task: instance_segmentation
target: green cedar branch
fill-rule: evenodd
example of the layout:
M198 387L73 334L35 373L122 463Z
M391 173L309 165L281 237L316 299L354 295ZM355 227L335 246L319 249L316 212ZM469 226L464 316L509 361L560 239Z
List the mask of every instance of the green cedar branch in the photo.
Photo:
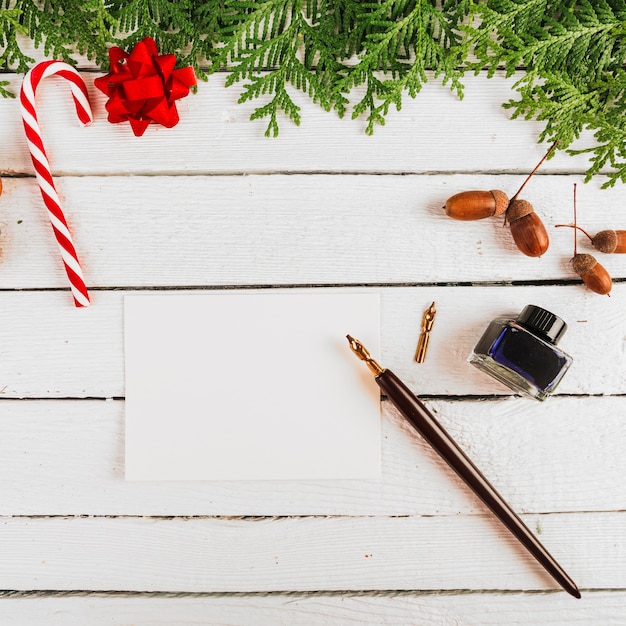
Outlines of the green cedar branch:
M625 87L623 67L626 55L626 3L621 0L563 0L555 3L545 0L491 0L477 5L479 21L477 43L474 52L477 60L472 63L475 70L485 67L492 74L497 67L503 67L509 75L523 66L525 75L513 86L520 98L503 104L512 111L512 116L545 122L540 141L559 142L559 147L573 154L586 154L591 158L586 180L609 168L609 173L604 186L612 186L618 181L626 182L626 126L622 121L626 108ZM590 148L576 149L570 147L586 129L594 136L596 145Z
M325 110L366 120L366 134L383 124L391 108L401 109L404 97L416 98L428 80L436 79L462 98L465 73L486 72L488 78L503 70L505 74L523 73L512 89L517 97L503 104L514 117L539 120L544 126L539 141L557 142L561 150L589 156L588 178L609 170L606 186L626 181L626 81L626 0L355 0L0 0L0 72L26 72L35 61L23 49L25 37L48 56L77 65L77 54L92 60L104 71L108 70L108 49L115 44L127 50L143 37L154 37L161 52L177 54L179 66L192 65L200 79L207 80L213 72L228 71L227 85L241 84L240 102L258 102L251 119L267 119L267 135L276 136L283 117L299 125L302 116L294 94L300 91ZM575 143L586 130L596 139L593 148L575 149ZM0 81L0 95L9 97L8 81Z

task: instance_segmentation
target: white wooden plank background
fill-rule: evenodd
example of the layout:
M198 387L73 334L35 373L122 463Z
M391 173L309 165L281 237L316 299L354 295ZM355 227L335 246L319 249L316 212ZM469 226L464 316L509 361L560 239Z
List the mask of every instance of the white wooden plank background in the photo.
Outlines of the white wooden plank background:
M0 507L1 515L183 515L187 516L336 515L430 515L481 514L485 511L419 437L385 403L383 429L383 478L379 481L296 481L128 483L123 480L123 401L5 401L0 446L4 467L11 468L0 476L3 497ZM550 402L556 417L546 421L544 409L521 399L474 402L427 400L444 425L471 454L476 463L520 512L553 513L592 510L626 510L623 483L626 463L621 453L626 443L620 397L587 398L559 397Z
M617 593L598 592L586 597L584 603L573 604L568 598L558 594L452 594L439 592L431 593L363 593L345 592L340 594L307 594L247 595L244 600L241 595L178 595L156 596L151 594L128 596L93 594L86 597L64 595L44 597L22 598L9 595L0 602L0 617L8 616L16 626L50 623L52 619L57 626L103 626L111 623L140 626L190 626L198 623L251 626L353 624L460 624L470 626L548 624L552 626L564 626L596 624L619 626L623 625L623 606ZM531 608L520 611L520 603Z
M523 191L548 226L552 246L540 260L521 256L499 219L466 224L448 219L441 208L447 197L465 189L501 189L512 195L547 147L537 144L540 123L509 120L499 104L510 97L514 79L469 77L463 103L433 82L368 138L362 121L338 120L297 95L304 116L300 129L284 121L279 139L265 139L263 122L248 122L251 106L237 105L237 86L225 90L221 74L180 103L181 123L173 129L150 127L142 139L106 122L102 96L92 87L93 71L85 71L96 119L92 128L79 128L65 84L51 79L41 85L38 101L45 142L92 294L93 307L75 311L34 177L15 100L0 101L0 174L4 180L0 220L0 622L11 624L623 624L626 611L625 367L626 353L626 257L597 255L616 280L610 299L590 293L570 271L574 233L553 225L572 221L572 186L578 182L578 222L588 230L626 229L623 186L602 191L603 177L583 185L585 159L556 154ZM124 385L122 319L124 294L140 290L295 288L308 286L320 289L376 290L382 295L382 361L422 395L439 418L584 590L579 602L557 588L387 403L383 402L383 475L379 481L330 481L127 483L123 480ZM503 312L517 312L530 301L554 310L570 323L562 345L576 360L555 397L542 404L517 397L467 364L468 354L489 319ZM412 363L422 310L436 299L438 314L426 364ZM592 251L581 235L578 250ZM21 78L7 75L17 91Z
M48 144L65 147L54 152L53 167L63 174L128 174L181 173L185 174L307 172L503 172L528 173L545 152L545 146L535 143L541 124L509 119L499 105L511 98L515 77L467 77L464 100L460 101L455 95L435 82L428 83L415 100L407 99L400 112L393 111L384 127L376 129L374 140L365 134L366 121L342 119L311 104L307 96L294 92L293 99L302 109L302 126L296 127L286 119L281 123L278 141L266 141L266 121L249 122L249 116L257 104L237 104L239 93L237 85L224 89L226 74L214 74L207 83L200 83L198 93L177 103L181 121L173 130L154 126L140 139L135 139L127 125L108 125L104 109L106 97L93 86L92 80L97 74L86 73L92 107L101 113L88 129L79 126L66 86L60 80L41 84L37 91L40 122ZM22 138L21 125L5 124L0 130L0 155L9 172L29 172L29 157ZM557 156L546 164L544 172L580 172L587 164L585 156L574 157ZM17 93L22 79L9 76L10 88ZM8 119L19 121L19 111L16 106ZM589 137L580 140L580 148L589 145ZM97 159L85 158L85 153L98 155Z

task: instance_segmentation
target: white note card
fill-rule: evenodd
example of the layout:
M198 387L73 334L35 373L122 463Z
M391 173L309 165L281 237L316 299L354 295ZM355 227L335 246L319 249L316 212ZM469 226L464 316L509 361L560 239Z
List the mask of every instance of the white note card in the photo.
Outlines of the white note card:
M351 353L345 334L361 339L375 358L380 354L380 303L378 294L292 289L277 291L231 292L227 291L178 294L131 294L124 298L126 403L126 480L223 480L364 479L381 477L380 391L367 367Z

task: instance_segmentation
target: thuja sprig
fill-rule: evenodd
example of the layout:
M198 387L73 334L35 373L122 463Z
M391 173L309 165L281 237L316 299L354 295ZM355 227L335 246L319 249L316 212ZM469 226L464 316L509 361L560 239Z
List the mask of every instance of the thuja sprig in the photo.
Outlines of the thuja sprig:
M299 111L286 89L288 85L305 92L325 110L334 110L343 117L353 93L363 86L364 90L353 108L353 118L365 115L368 123L366 132L372 134L375 124L383 124L390 107L400 108L403 94L415 97L431 74L461 94L462 60L469 47L458 25L469 12L471 2L447 2L443 7L430 0L386 0L379 2L269 0L265 2L224 2L231 11L225 15L223 62L231 71L227 85L245 80L241 102L267 95L270 101L252 114L253 119L269 115L268 134L277 134L277 111L282 110L296 123L300 122Z
M195 3L190 0L137 0L115 0L116 16L119 21L119 31L128 35L120 40L118 44L124 48L130 48L143 38L150 37L154 39L159 50L165 53L176 53L186 47L196 36L200 37L198 26L194 21L195 11Z
M503 105L512 111L512 116L545 122L540 140L556 141L571 154L586 154L591 158L586 180L608 168L609 172L604 186L612 186L619 180L626 182L626 127L622 120L626 111L625 82L622 68L626 57L626 3L621 0L586 0L551 2L544 0L492 0L476 5L480 22L476 30L475 69L486 67L492 74L497 67L503 67L509 75L523 66L524 74L514 87L519 96ZM585 130L591 131L597 144L591 148L576 149L570 147Z
M353 109L353 119L366 113L368 123L365 133L372 134L376 124L383 124L391 106L400 110L404 94L414 99L428 80L429 71L434 78L442 77L442 84L450 83L450 88L462 97L462 64L469 51L469 41L463 37L461 25L471 8L471 2L446 2L443 7L428 1L413 2L389 0L377 3L364 3L360 19L374 26L365 33L362 45L364 49L357 63L346 72L340 87L346 92L365 84L365 94Z
M353 2L330 2L310 0L270 0L258 3L232 1L224 3L231 11L226 13L223 26L224 45L220 50L220 64L228 67L230 73L226 83L227 87L244 80L240 103L266 96L270 100L251 114L252 119L269 118L266 134L276 136L278 132L278 115L281 110L296 124L300 124L300 111L289 92L290 87L305 93L326 111L335 110L340 117L344 115L349 102L340 83L347 69L345 60L358 46L354 40L355 30L359 30Z
M108 70L108 48L114 44L127 49L144 36L154 37L162 53L176 53L180 66L192 65L200 78L207 79L215 71L227 71L227 85L240 84L240 102L259 102L251 118L267 120L267 135L278 135L281 115L298 124L302 116L294 94L300 90L325 110L366 120L366 133L383 124L392 108L400 109L405 97L417 97L427 81L436 79L461 97L466 72L522 74L512 89L517 96L503 104L513 116L542 121L541 141L558 142L560 149L590 157L587 177L609 170L606 186L626 179L626 78L623 70L626 60L626 0L355 0L0 0L0 72L25 72L35 62L20 46L26 36L47 55L76 65L77 53L91 59L104 70ZM574 142L587 130L596 140L592 147L577 150ZM7 81L0 81L0 95L11 96Z
M85 2L78 0L52 1L19 0L12 2L20 11L20 22L25 28L28 35L36 47L42 47L46 56L74 64L77 52L102 65L107 62L107 46L113 39L118 26L117 19L105 6L101 0L89 0Z
M0 59L0 70L15 68L20 72L26 72L31 64L34 60L22 52L20 47L17 42L18 35L27 36L26 28L20 22L21 11L15 8L10 9L0 9L0 46L1 50ZM8 89L9 81L4 80L0 82L0 95L3 97L15 97L15 94Z
M305 3L298 0L264 2L262 7L250 12L250 3L244 2L230 3L234 11L225 18L225 29L230 32L229 42L221 49L222 62L233 66L225 85L231 85L242 80L246 80L239 102L245 102L267 95L270 101L253 112L251 119L269 118L266 134L276 136L278 132L278 115L281 110L296 124L300 124L300 107L296 105L287 88L288 85L306 93L326 110L336 108L341 114L347 102L342 94L332 87L332 81L337 81L340 65L336 60L336 51L332 55L328 49L338 45L336 41L326 40L320 34L319 23L312 23L311 17L318 17L318 3Z

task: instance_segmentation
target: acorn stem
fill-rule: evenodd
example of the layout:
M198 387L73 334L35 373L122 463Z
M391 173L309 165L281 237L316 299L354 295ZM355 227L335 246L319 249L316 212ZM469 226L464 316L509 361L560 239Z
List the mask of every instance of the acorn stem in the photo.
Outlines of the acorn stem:
M585 230L581 227L573 224L556 224L555 227L567 227L574 228L582 232L591 240L593 240L593 237Z
M510 202L513 202L518 196L530 179L536 172L542 164L548 157L557 145L558 141L555 141L546 153L524 181L518 190L511 199Z

